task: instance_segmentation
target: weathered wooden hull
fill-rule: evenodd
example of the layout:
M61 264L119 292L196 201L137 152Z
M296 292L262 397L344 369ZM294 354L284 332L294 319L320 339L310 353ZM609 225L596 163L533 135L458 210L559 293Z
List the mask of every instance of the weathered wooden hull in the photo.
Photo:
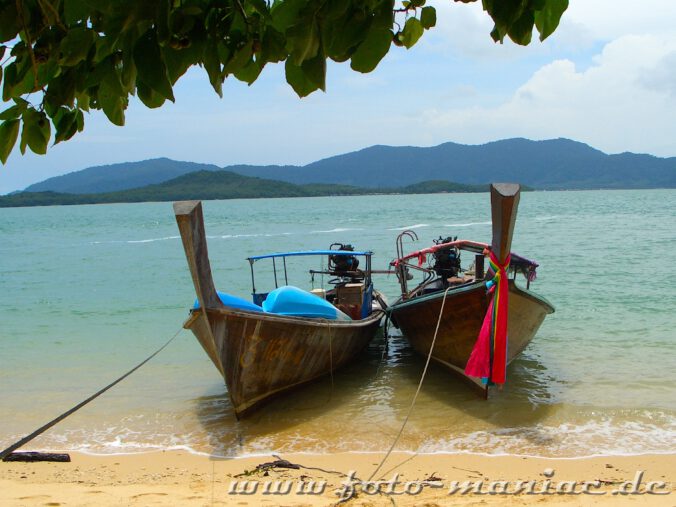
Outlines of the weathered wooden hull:
M241 417L271 398L327 374L345 364L367 345L377 331L382 314L378 312L363 320L346 322L279 316L255 312L236 311L226 308L206 311L196 310L186 322L184 327L191 330L224 378L236 415Z
M453 289L448 292L444 306L432 359L469 380L463 373L480 331L489 301L483 281ZM529 291L520 288L510 281L509 292L508 346L507 359L508 364L523 351L536 334L546 315L553 313L554 309L549 302ZM391 317L416 351L426 357L429 353L437 324L444 296L442 291L394 304L389 310Z

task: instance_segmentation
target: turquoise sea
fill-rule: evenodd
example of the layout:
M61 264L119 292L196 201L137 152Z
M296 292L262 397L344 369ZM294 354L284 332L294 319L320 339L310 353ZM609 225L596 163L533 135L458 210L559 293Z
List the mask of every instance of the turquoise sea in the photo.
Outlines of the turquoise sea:
M670 190L623 191L523 192L512 250L541 263L533 289L556 306L525 353L509 367L505 389L487 403L440 368L431 367L398 451L576 456L676 452L676 298L671 271L676 264L676 191ZM180 328L195 297L170 203L131 204L0 209L0 449L5 447L103 387L153 352ZM386 451L404 419L424 364L399 335L391 338L386 352L380 338L357 361L326 379L272 403L245 421L236 422L221 378L191 333L184 331L163 352L121 384L28 445L27 449L66 449L100 454L184 448L195 452L229 456L271 452ZM403 228L415 229L421 240L410 249L427 246L440 235L490 242L489 194L449 194L214 201L203 203L212 265L217 289L248 297L251 279L246 256L276 251L325 248L336 241L375 251L374 267L384 269L395 254L395 238ZM377 287L393 301L399 292L394 276L376 277ZM295 285L309 287L309 266L293 266ZM267 281L262 272L256 284Z

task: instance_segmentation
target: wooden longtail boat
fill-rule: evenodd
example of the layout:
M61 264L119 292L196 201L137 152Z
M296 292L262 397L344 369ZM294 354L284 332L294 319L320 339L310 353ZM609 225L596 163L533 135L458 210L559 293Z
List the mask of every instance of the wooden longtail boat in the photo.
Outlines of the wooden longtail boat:
M416 351L427 358L439 321L439 328L431 358L481 389L487 398L490 384L465 374L465 369L479 336L492 295L488 294L487 283L494 273L484 273L484 256L490 249L502 264L510 253L520 189L516 184L493 184L491 188L492 228L492 244L450 238L440 239L434 246L403 256L403 236L414 237L415 233L406 230L398 239L398 259L392 262L399 279L402 293L400 299L388 308L388 313L392 321L402 332ZM531 281L535 278L536 263L511 252L511 261L508 272L513 275L509 282L506 364L518 356L534 337L546 316L554 312L554 307L545 299L529 290ZM474 269L463 270L460 264L460 251L474 253ZM410 291L407 284L415 270L424 273L425 279ZM527 280L525 289L515 283L517 273L523 274ZM434 265L422 266L429 255L434 261Z
M183 327L192 331L224 379L237 417L243 417L270 398L314 380L342 366L364 348L375 335L384 312L372 304L375 298L371 278L371 252L357 252L342 250L279 253L249 258L253 283L254 263L265 258L283 260L286 280L286 258L290 256L313 255L327 255L329 268L321 273L334 276L334 287L325 294L325 301L312 294L300 295L304 303L316 301L325 305L319 310L342 316L345 320L334 320L295 315L270 313L257 306L262 303L264 308L267 293L256 293L255 284L253 290L254 303L228 304L238 298L228 299L216 291L212 277L208 254L201 202L197 201L174 202L175 214L198 300ZM349 265L359 256L366 257L366 270L351 269ZM299 289L293 289L291 296L298 296ZM277 269L275 264L275 285L277 285ZM355 317L351 320L345 314Z

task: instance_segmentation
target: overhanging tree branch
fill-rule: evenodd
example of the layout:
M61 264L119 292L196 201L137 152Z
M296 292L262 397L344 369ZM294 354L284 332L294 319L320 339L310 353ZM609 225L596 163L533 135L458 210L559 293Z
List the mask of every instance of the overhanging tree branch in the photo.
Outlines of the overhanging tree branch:
M0 60L4 54L4 43L16 41L0 73L3 101L11 104L0 114L0 162L5 163L21 132L21 151L46 152L53 126L55 143L69 139L84 128L83 111L101 110L113 124L123 125L130 94L135 94L148 108L160 107L167 99L174 101L173 86L191 66L200 66L204 68L215 91L221 95L223 81L230 75L251 85L269 63L286 62L286 79L299 96L303 97L325 86L327 60L347 62L358 72L371 72L394 45L410 48L436 23L436 11L423 0L335 0L277 0L271 3L264 0L104 0L73 0L53 2L46 0L16 0L0 4ZM483 6L495 23L491 36L498 42L507 37L519 44L529 44L534 27L542 40L554 32L569 0L482 0ZM403 27L394 19L397 13L406 13ZM25 99L32 93L36 93L35 107ZM469 3L477 0L454 0Z

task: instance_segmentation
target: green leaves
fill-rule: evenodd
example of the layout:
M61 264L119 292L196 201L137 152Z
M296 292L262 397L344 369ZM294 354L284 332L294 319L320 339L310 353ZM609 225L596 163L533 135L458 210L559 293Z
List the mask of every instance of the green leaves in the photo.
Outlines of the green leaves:
M373 17L366 36L356 49L351 59L351 69L365 73L370 72L375 68L389 50L393 37L391 28L393 23L393 17L390 5L384 5Z
M61 40L60 47L60 53L59 63L64 66L73 66L86 59L88 53L94 43L96 33L84 27L79 27L72 30Z
M65 22L69 25L76 24L80 20L86 19L91 13L86 0L64 0L64 16Z
M15 99L15 105L12 106L0 113L0 121L12 120L20 117L28 107L29 103L22 99Z
M9 2L3 2L4 6L0 7L0 42L5 42L10 41L15 38L19 31L19 20L16 8L16 2Z
M0 126L0 161L5 164L16 142L18 135L20 124L19 119L11 119L3 122Z
M420 21L423 27L423 28L427 29L431 28L435 26L437 21L435 8L430 6L422 8L420 17Z
M547 0L542 8L534 13L534 21L540 35L540 41L543 41L557 29L561 17L567 8L569 4L568 0Z
M134 47L133 53L134 61L138 75L137 79L154 92L169 100L174 101L174 97L171 83L170 83L167 71L154 30L150 29L144 35L139 38ZM155 102L143 102L149 107L158 107ZM144 97L139 97L142 101Z
M97 97L99 104L110 121L114 124L119 126L123 126L125 122L124 113L126 106L126 101L119 93L119 88L114 82L114 77L109 77L99 85ZM144 100L139 89L139 97L146 105L149 101ZM148 106L151 107L158 107L156 106Z
M65 108L61 108L54 117L54 124L56 128L56 131L54 144L70 139L77 131L82 131L84 124L84 120L82 111L76 110L72 110Z
M297 94L301 97L305 97L318 89L325 90L326 60L323 56L319 55L313 59L305 61L300 66L294 65L290 59L286 60L285 70L287 83L289 83Z
M365 40L361 43L356 51L352 56L351 63L351 69L364 73L372 72L388 51L392 42L393 33L389 28L375 27L369 31Z
M319 30L315 16L310 16L308 19L291 27L287 32L287 47L290 52L289 57L294 65L300 66L305 60L313 59L319 53L320 43Z
M494 20L495 25L491 35L496 42L502 42L507 34L513 42L523 45L529 44L532 37L533 26L536 26L540 34L540 41L545 40L556 29L563 13L568 8L568 0L483 0L484 8ZM465 2L469 0L460 0Z
M511 40L516 43L522 45L528 45L531 41L534 22L534 16L533 12L529 10L525 10L519 18L509 27L508 34Z
M46 115L44 112L40 112L32 108L28 108L23 114L22 118L23 122L23 126L21 134L20 147L21 154L24 154L27 146L36 154L45 154L47 150L47 146L51 135L51 127Z
M424 31L422 23L416 18L409 18L406 22L404 28L400 34L399 39L404 46L408 49L412 47L419 39L422 35Z

